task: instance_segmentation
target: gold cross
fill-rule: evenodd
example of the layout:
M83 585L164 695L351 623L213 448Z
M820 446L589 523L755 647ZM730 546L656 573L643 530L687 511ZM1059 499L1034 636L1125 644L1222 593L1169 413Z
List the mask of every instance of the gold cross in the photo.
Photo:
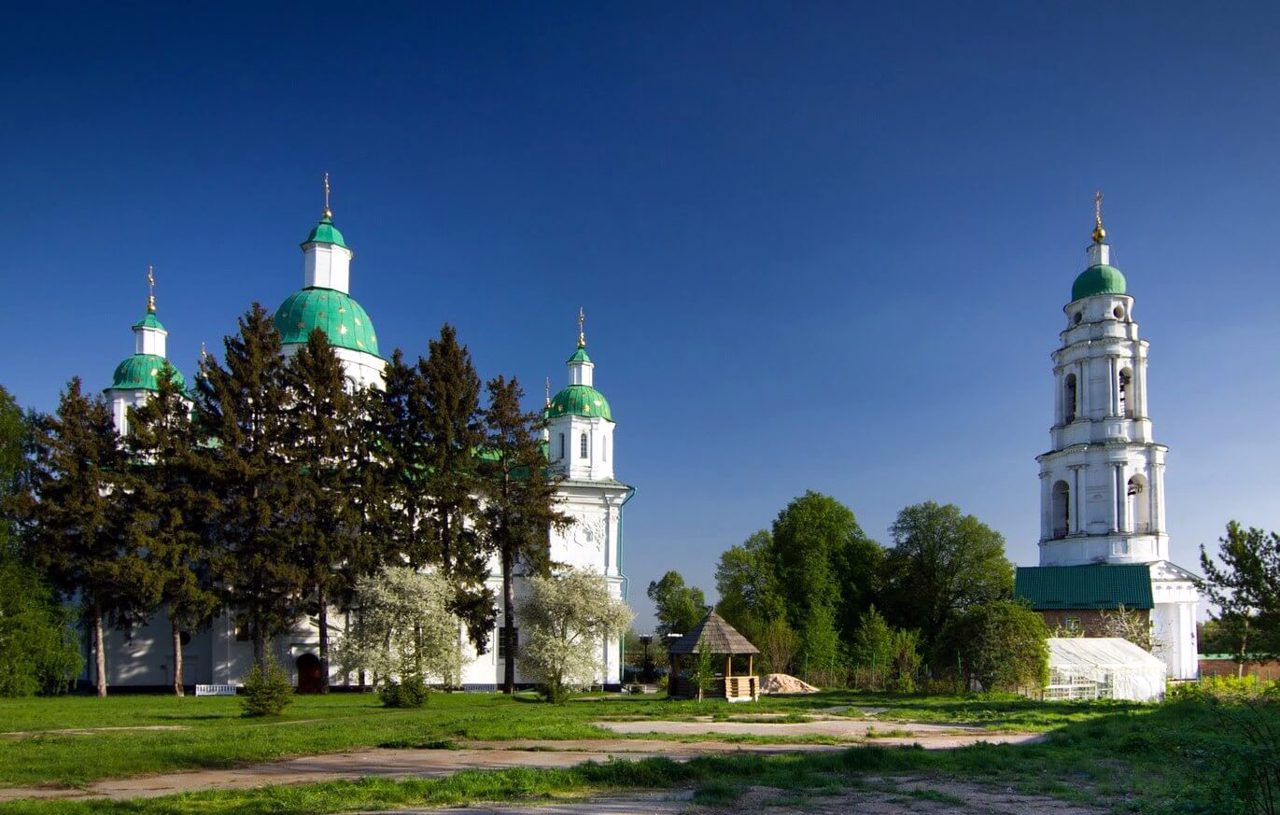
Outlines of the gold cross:
M330 196L331 190L329 178L327 171L324 175L323 185L324 187L324 210L323 214L325 218L332 218L332 213L330 207Z
M155 313L156 309L155 295L154 291L155 285L155 280L153 270L153 266L148 264L147 280L149 289L147 309L149 313Z
M585 317L584 310L580 306L578 317L579 336L578 341L578 345L581 349L586 346L584 329Z
M1100 244L1105 240L1106 232L1102 225L1101 210L1101 205L1103 197L1103 193L1099 190L1095 192L1095 228L1092 234L1093 239L1095 243Z

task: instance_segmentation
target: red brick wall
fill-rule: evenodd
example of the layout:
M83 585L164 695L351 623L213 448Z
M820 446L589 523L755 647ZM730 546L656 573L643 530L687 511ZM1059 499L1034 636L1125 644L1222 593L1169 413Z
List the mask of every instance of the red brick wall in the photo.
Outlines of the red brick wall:
M1069 628L1067 622L1070 617L1079 621L1079 627L1083 629L1083 636L1096 637L1106 636L1103 627L1103 612L1095 609L1081 609L1079 610L1065 610L1043 611L1039 612L1044 620L1051 633L1060 628L1065 630ZM1144 619L1149 621L1150 613L1148 609L1134 612L1142 615Z
M1199 659L1199 671L1201 676L1236 676L1240 667L1234 660L1226 659ZM1280 679L1280 661L1274 660L1266 661L1248 661L1243 664L1243 675L1253 675L1263 680L1275 680Z

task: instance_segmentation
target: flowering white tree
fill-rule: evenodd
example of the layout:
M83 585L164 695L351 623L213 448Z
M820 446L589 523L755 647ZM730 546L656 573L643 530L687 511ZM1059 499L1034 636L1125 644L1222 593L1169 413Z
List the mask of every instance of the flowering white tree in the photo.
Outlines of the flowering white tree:
M455 592L441 576L431 573L422 573L408 567L386 567L376 575L362 578L357 582L355 594L355 622L350 633L339 641L337 649L340 662L346 671L366 670L371 674L375 685L389 681L391 677L433 679L448 685L459 684L462 665L459 618L447 609Z
M518 656L524 672L539 679L546 687L551 701L561 701L567 688L591 685L602 668L602 643L606 638L623 633L634 616L622 600L611 595L604 577L595 573L577 569L568 569L550 577L530 577L528 585L528 595L519 606L519 616L527 634Z

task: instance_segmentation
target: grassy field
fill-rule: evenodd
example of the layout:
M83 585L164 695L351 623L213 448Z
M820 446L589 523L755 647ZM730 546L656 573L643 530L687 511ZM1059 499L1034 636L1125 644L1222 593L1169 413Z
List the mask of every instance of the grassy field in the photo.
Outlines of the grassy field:
M300 697L282 718L268 721L242 719L234 699L143 697L0 700L0 765L0 785L81 784L92 779L201 767L224 767L279 757L378 745L436 747L458 740L552 739L613 737L590 723L605 718L683 718L769 712L861 715L859 708L885 708L876 719L983 725L994 729L1047 731L1046 743L1019 746L980 745L947 752L859 747L841 753L803 756L708 758L682 764L662 760L547 771L470 772L440 780L339 782L241 792L214 792L128 803L19 802L0 807L0 813L264 813L303 813L540 797L623 787L697 786L713 797L730 798L747 783L801 789L857 785L866 774L933 773L1000 784L1024 791L1104 804L1117 812L1228 813L1247 811L1231 794L1258 756L1242 747L1237 727L1240 712L1199 701L1153 706L1114 704L1045 704L1025 700L893 697L836 691L808 697L766 700L748 710L719 703L670 702L653 697L572 702L559 707L493 695L436 695L419 711L386 710L371 696ZM77 729L152 726L184 729L65 731Z
M860 707L887 708L878 719L982 725L997 730L1042 731L1127 708L1049 705L1023 701L898 698L848 692L834 692L805 697L763 699L748 710L720 703L674 702L656 697L615 697L604 701L579 700L556 706L494 694L434 694L423 710L384 709L375 695L342 694L298 697L281 718L242 719L236 699L225 697L116 696L105 699L74 697L0 701L0 785L62 784L75 786L97 779L197 768L219 768L289 756L342 751L357 747L430 747L457 740L562 739L617 738L616 734L592 726L600 719L685 719L773 712L800 713L846 709L845 715L860 716ZM741 740L768 741L760 736Z

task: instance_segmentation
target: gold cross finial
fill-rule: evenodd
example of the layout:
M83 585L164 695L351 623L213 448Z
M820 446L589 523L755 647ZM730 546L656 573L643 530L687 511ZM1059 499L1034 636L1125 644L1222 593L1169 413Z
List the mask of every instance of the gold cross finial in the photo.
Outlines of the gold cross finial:
M329 174L326 171L323 182L324 190L324 204L323 217L327 219L332 219L332 212L330 206L330 197L331 189L330 185Z
M546 406L550 407L551 401L551 381L549 376L545 378L545 400Z
M579 329L578 346L580 348L585 348L586 343L584 330L585 318L584 310L580 306L578 317L578 325Z
M155 282L153 266L148 264L147 279L149 290L147 305L147 312L153 314L156 312L155 289Z
M206 360L209 356L207 350L206 345L204 341L202 341L200 347L200 355L202 360Z
M1092 237L1095 244L1102 244L1105 240L1106 236L1106 232L1103 227L1101 213L1101 206L1103 198L1101 190L1095 192L1095 228L1092 234Z

